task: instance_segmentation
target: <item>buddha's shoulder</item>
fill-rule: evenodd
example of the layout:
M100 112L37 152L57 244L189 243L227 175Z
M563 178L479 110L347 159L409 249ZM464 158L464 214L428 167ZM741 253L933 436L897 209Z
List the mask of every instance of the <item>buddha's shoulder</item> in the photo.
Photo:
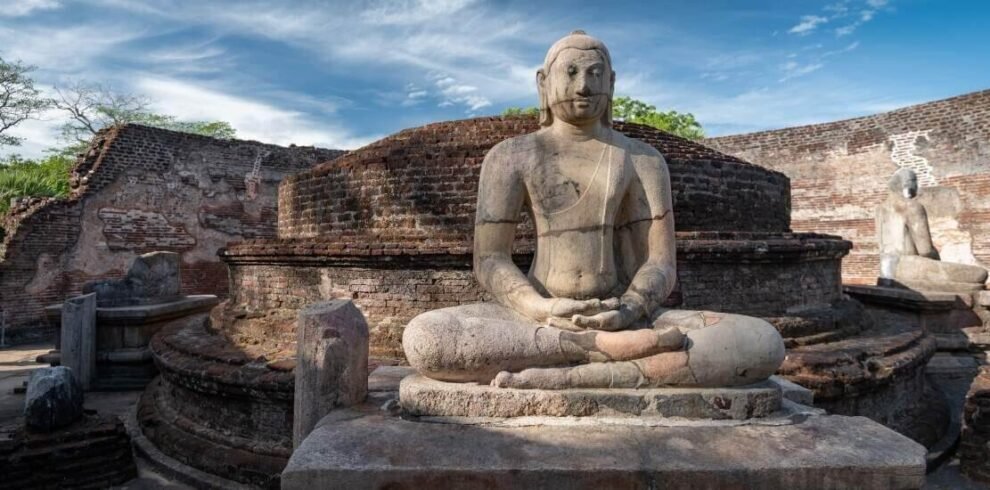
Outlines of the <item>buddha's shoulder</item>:
M545 147L542 143L543 139L542 131L522 135L506 139L493 146L486 154L486 161L498 160L507 164L518 165L525 165L537 159L541 149Z
M664 157L656 148L641 140L629 137L618 131L614 130L613 140L615 144L624 148L632 156L638 159L646 161L664 162Z

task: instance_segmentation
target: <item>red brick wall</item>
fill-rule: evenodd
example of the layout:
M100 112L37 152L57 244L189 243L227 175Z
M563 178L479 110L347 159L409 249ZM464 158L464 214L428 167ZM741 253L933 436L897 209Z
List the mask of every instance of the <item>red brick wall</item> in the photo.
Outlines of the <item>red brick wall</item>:
M928 207L935 245L942 251L943 259L961 262L990 264L990 94L988 90L865 117L822 124L708 139L705 143L713 148L784 173L791 179L792 201L792 226L795 231L812 231L840 235L854 242L854 248L843 264L844 282L873 283L879 270L874 230L874 209L885 197L886 180L900 167L914 168L922 185L921 198L936 205Z
M279 189L279 238L329 237L341 233L364 233L398 240L453 235L469 246L473 232L474 210L481 163L486 152L501 140L538 130L536 119L532 117L488 117L437 123L403 131L355 151L339 159L285 179ZM655 146L666 158L671 172L676 229L684 231L721 230L763 231L787 231L789 224L790 197L787 178L779 173L760 168L703 146L645 126L618 123L615 129ZM530 228L523 226L522 236Z
M133 125L99 134L74 169L72 196L59 200L37 200L15 208L2 220L7 233L0 249L0 308L6 316L8 340L26 339L44 334L43 308L79 291L86 281L121 277L136 255L156 250L171 250L182 254L183 292L227 295L227 271L215 253L229 241L276 236L276 187L282 178L339 156L341 151L309 148L285 148L248 141L226 141ZM259 158L261 184L253 198L246 191L245 177L252 172Z

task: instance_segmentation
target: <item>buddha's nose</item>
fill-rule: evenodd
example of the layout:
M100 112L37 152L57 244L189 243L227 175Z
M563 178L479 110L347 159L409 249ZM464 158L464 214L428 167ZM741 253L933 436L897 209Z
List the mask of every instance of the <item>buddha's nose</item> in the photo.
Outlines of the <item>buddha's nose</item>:
M581 77L576 81L577 85L577 89L575 92L577 96L586 97L592 95L592 91L590 86L586 77Z

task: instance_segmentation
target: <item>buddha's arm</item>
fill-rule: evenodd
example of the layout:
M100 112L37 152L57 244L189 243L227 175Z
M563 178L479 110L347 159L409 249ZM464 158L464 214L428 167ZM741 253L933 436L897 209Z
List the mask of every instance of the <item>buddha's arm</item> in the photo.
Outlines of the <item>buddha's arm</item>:
M627 224L632 239L646 240L646 258L633 277L628 288L621 298L622 308L628 308L638 312L640 316L647 315L660 306L674 288L676 272L676 257L672 197L669 175L665 160L659 154L634 157L634 165L646 203L639 199L630 200L630 205L648 206L648 215ZM629 215L644 215L643 210L639 210L638 214L630 211Z
M926 210L922 205L915 203L915 205L910 207L908 211L907 221L913 243L918 255L936 260L940 260L939 253L932 243Z

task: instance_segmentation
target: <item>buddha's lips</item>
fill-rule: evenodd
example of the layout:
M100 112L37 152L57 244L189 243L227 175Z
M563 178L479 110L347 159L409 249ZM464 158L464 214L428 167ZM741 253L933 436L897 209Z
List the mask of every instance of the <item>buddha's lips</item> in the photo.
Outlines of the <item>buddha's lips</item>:
M554 106L566 103L574 102L578 101L591 102L597 97L605 96L609 94L601 93L593 94L585 97L579 97L560 100L553 103Z

